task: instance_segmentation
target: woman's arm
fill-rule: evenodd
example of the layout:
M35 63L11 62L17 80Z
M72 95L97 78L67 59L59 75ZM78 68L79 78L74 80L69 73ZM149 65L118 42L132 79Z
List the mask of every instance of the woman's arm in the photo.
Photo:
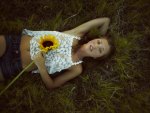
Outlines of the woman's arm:
M80 74L82 71L82 67L79 65L74 68L75 69L69 70L67 71L57 77L53 79L51 78L47 71L44 63L44 59L41 53L39 53L34 57L34 61L38 68L40 72L41 77L44 83L45 84L47 89L50 90L58 87L62 85L66 82L74 78L79 75L80 75Z
M38 68L41 76L42 80L46 86L47 88L51 88L53 86L54 82L50 76L49 76L45 67L45 63L44 65L45 60L42 54L42 52L40 52L33 57L34 62Z
M80 35L84 36L83 35L88 32L92 29L95 28L99 28L100 30L100 32L103 36L107 31L109 26L110 20L109 18L105 17L101 18L99 18L92 20L80 25L79 26L74 28L75 29L70 30L72 33L77 34L80 36Z

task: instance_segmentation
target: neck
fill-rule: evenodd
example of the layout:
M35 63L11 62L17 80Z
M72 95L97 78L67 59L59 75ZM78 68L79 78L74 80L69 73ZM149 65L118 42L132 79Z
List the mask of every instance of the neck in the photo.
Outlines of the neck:
M84 57L86 57L86 55L84 51L83 50L82 45L76 52L75 54L78 60L83 60Z

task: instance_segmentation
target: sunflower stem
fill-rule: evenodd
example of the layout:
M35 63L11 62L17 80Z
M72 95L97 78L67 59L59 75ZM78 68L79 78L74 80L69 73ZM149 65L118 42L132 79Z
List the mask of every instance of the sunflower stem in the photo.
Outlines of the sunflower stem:
M34 61L32 61L29 65L22 70L11 82L0 92L0 96L13 84L25 71L31 66L33 65Z

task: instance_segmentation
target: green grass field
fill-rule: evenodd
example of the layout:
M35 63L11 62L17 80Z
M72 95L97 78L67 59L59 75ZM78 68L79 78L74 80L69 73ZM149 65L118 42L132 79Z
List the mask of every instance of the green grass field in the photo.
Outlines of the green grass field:
M19 34L25 28L33 30L53 30L64 31L75 27L89 20L101 17L108 17L111 19L110 28L110 33L115 40L116 52L111 58L104 62L89 62L85 71L80 76L61 87L51 92L47 91L39 75L32 75L28 73L23 74L0 98L0 113L149 113L150 111L150 39L150 10L149 8L150 4L149 0L36 0L31 1L29 0L4 0L0 2L0 34ZM1 90L13 79L11 79L4 83L0 83L0 90Z

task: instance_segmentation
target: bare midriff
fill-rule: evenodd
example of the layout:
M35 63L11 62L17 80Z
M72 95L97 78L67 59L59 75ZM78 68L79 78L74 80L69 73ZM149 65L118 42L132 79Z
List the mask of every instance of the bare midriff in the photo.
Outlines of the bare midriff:
M30 54L30 41L32 37L27 35L23 35L21 38L20 50L21 52L21 60L23 70L26 66L27 66L32 62ZM32 65L32 66L27 69L27 71L29 71L33 70L37 68L35 64Z

